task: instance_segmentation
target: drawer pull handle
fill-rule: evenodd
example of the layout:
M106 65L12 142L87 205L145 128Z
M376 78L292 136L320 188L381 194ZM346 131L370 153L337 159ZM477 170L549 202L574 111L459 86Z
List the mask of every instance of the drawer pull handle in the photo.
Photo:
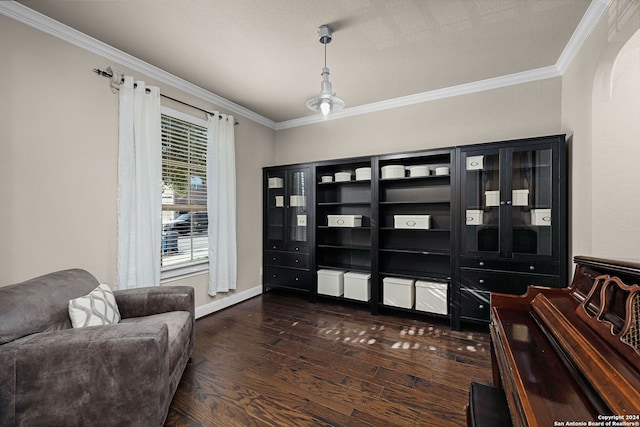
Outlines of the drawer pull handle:
M480 309L484 309L484 305L482 304L481 304L477 307Z
M484 284L484 279L481 279L478 281L480 284Z
M295 263L299 263L299 259L297 259L296 258Z
M295 247L295 251L299 251L299 247Z
M299 281L299 278L297 277L296 276L295 281Z
M273 278L277 278L277 274L273 274L272 276Z
M484 266L485 265L484 262L482 262L482 261L477 264L480 266Z
M273 257L272 259L273 261L277 261L277 257Z
M536 270L535 269L535 266L532 265L528 268L532 271Z
M274 245L273 244L272 249L276 249L277 247L278 246Z

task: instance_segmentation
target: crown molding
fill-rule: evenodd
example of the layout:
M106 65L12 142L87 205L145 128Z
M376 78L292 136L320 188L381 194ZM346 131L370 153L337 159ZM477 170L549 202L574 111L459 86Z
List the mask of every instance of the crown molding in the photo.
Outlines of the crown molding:
M276 123L276 131L295 127L343 118L372 113L446 98L474 93L551 78L562 77L556 66L549 66L541 68L483 80L415 94L372 103L344 109L332 114L326 119L318 115L289 120Z
M588 8L557 61L556 66L562 75L564 74L572 61L575 57L586 40L602 17L605 12L609 7L613 0L592 0Z
M14 1L0 1L0 13L39 30L126 67L187 93L218 106L240 116L274 129L276 125L274 121L267 118L224 98L139 59L44 15Z
M349 108L332 114L326 119L320 116L308 116L280 122L276 122L141 60L37 12L14 1L0 1L0 13L77 46L169 85L241 116L277 131L285 129L387 110L450 97L464 95L498 88L562 76L582 46L613 0L592 0L586 12L555 65L508 75L386 100Z

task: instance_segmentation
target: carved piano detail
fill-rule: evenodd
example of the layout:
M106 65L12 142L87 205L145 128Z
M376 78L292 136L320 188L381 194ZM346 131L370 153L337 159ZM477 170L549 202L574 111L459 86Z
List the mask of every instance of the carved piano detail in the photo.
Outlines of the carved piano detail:
M490 331L492 340L492 358L494 373L494 385L504 389L513 426L558 426L570 422L583 423L608 421L640 423L640 285L640 263L613 261L584 257L575 257L576 269L571 287L560 289L531 287L525 296L492 294Z

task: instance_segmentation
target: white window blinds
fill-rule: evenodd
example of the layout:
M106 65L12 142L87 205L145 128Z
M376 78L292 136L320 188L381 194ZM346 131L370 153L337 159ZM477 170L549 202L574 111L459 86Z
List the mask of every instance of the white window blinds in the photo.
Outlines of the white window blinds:
M164 113L161 117L162 139L162 262L163 269L205 262L208 257L208 246L207 227L208 229L206 166L207 128Z

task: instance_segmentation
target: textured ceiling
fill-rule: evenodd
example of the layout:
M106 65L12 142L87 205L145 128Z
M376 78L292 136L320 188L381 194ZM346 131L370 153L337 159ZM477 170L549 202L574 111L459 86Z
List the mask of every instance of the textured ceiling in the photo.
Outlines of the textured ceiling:
M347 108L554 65L590 4L588 0L202 0L23 0L19 3L270 119L279 122L315 114L306 109L305 101L319 94L325 47L317 41L317 27L327 23L334 27L334 39L327 47L327 60L334 92L346 101Z

